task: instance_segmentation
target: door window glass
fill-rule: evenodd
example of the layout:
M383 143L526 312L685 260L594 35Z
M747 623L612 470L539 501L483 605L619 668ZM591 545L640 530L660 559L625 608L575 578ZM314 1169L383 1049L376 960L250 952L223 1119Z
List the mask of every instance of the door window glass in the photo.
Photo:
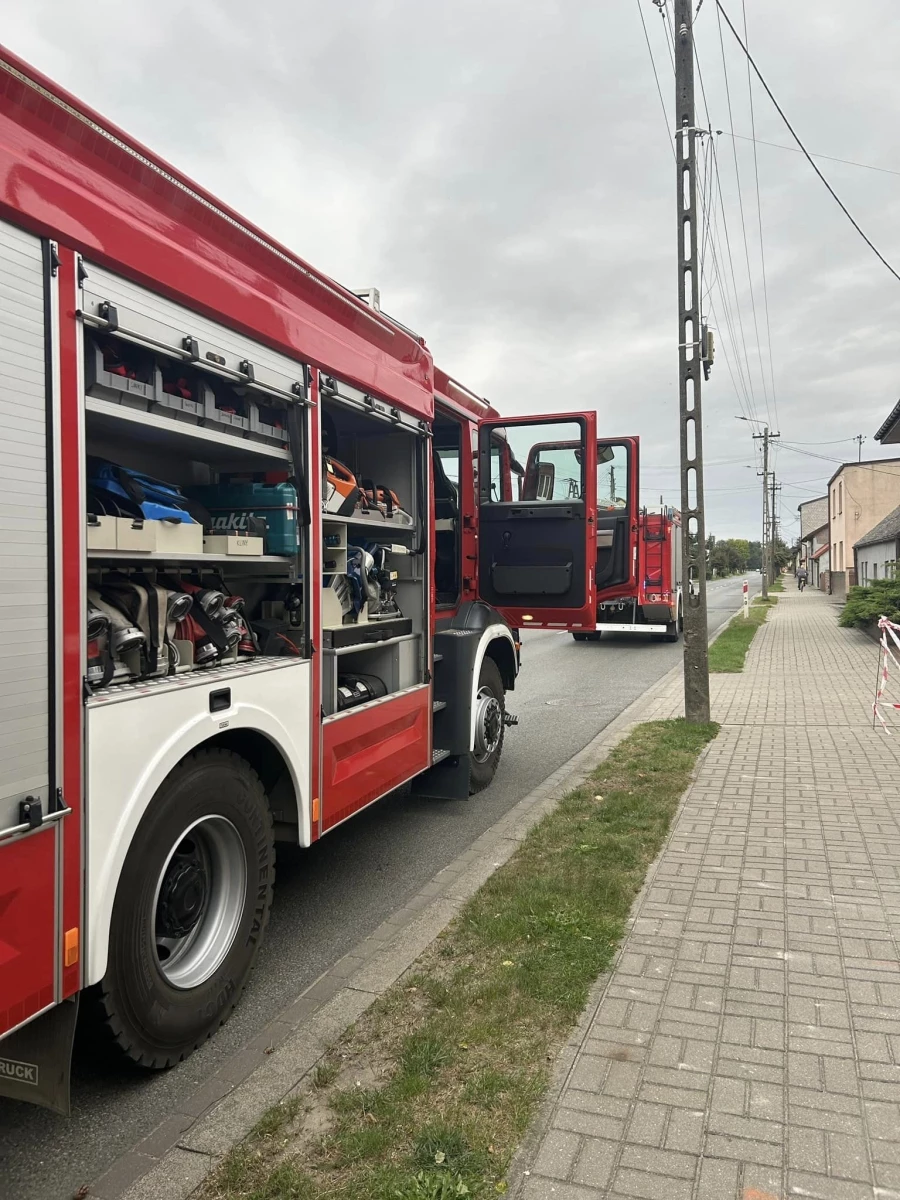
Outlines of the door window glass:
M496 502L509 498L503 495L503 448L508 446L509 468L519 500L533 502L562 502L582 499L584 487L583 446L583 432L581 423L576 421L543 422L530 425L513 425L504 430L492 430L490 453L490 495L482 498L482 502Z
M629 482L629 472L628 449L626 445L598 443L598 474L597 485L598 509L624 509L628 508Z
M459 483L459 470L460 452L458 446L454 446L453 448L437 447L436 452L440 458L444 474L449 482L458 487Z

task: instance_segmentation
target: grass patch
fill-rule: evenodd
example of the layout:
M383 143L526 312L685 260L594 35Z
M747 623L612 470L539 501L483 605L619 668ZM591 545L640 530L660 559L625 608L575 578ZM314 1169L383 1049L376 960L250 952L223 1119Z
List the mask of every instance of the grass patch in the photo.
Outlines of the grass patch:
M717 733L717 725L692 726L679 720L640 725L581 786L533 829L510 861L489 879L440 938L331 1050L327 1073L317 1073L304 1109L264 1118L253 1135L231 1153L205 1187L206 1200L444 1200L502 1195L507 1167L546 1086L548 1071L585 1003L593 980L610 965L633 901L660 846L700 751Z
M769 586L767 590L777 592L784 592L784 575L778 574L773 582Z
M733 618L722 632L709 647L709 669L711 673L737 673L742 671L750 645L759 627L767 618L769 610L777 601L776 597L764 602L761 597L757 597L750 606L748 618L741 615Z

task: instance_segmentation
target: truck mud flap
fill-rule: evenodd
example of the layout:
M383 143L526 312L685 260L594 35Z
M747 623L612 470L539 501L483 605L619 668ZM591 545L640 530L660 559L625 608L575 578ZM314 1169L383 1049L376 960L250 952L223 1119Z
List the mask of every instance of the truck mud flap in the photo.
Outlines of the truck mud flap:
M448 756L413 781L411 787L412 795L429 799L468 800L470 793L470 758L467 752L462 754Z
M73 1041L79 1004L77 994L0 1041L0 1097L26 1102L50 1109L64 1116L70 1116L70 1076Z

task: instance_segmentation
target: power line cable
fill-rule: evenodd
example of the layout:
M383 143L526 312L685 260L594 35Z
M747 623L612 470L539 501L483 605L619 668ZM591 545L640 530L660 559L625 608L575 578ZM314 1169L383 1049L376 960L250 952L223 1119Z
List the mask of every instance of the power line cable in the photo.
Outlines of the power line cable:
M740 331L741 340L747 372L747 385L751 401L751 415L757 420L755 396L752 377L749 367L749 360L738 292L726 212L721 184L721 173L718 168L717 147L713 141L713 161L717 191L719 199L719 211L721 215L727 256L731 278L737 316L737 326Z
M749 291L756 341L764 400L769 424L772 425L771 415L769 410L768 391L763 364L758 322L755 300L753 278L750 262L749 249L738 158L735 144L732 140L733 157L736 179L738 203L747 270ZM730 88L721 22L719 19L718 27L727 105L730 125L734 125Z
M666 109L659 77L646 23L643 12L643 0L637 0L637 5L654 76L667 132L667 139L673 154L673 158L677 161L677 157L673 141L671 139L671 132L669 116Z
M735 38L748 60L763 87L792 136L819 178L859 235L890 273L900 282L900 274L881 253L858 224L832 187L797 134L780 105L778 103L746 46L739 35L723 7L721 0L715 0L718 11L725 20Z
M781 448L806 456L842 466L855 467L866 467L870 472L883 474L895 480L900 479L900 460L897 464L898 470L890 471L879 468L873 462L849 462L803 449L799 446L790 443L780 442Z
M878 172L900 177L900 171L879 166L810 151L811 157ZM802 150L795 146L790 146L740 134L728 129L718 129L714 132L733 138L789 152L803 154Z
M774 372L774 366L767 286L767 278L764 245L757 149L755 138L755 118L751 72L748 61L747 75L751 128L753 136L753 156L758 222L765 322L768 348L770 379L776 427L779 423ZM746 6L746 0L742 0L742 8L745 40L749 46Z

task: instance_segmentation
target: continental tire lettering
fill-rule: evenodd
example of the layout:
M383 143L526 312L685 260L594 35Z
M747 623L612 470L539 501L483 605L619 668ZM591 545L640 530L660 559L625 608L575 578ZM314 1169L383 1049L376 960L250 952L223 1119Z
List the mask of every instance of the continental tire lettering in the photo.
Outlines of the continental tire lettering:
M0 1058L0 1078L15 1081L21 1083L37 1086L39 1081L39 1070L37 1065L4 1058Z
M225 1006L235 991L235 984L232 979L228 979L224 983L221 989L216 996L200 1009L200 1014L205 1020L209 1020L215 1017Z

